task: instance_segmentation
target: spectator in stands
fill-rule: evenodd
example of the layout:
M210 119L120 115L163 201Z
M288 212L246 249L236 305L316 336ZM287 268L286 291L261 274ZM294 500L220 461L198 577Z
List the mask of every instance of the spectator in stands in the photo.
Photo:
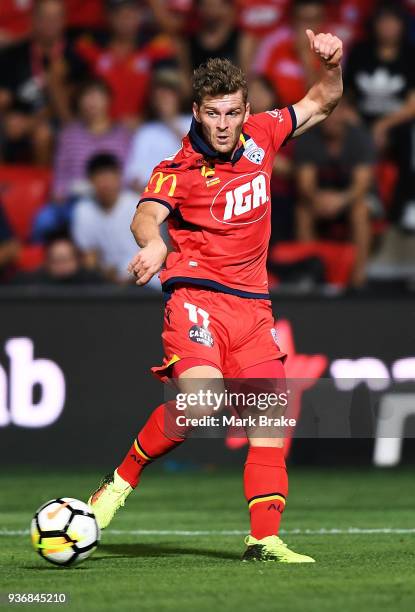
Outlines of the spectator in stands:
M136 0L107 0L108 22L110 33L108 41L102 45L90 38L83 38L78 41L77 48L79 54L87 63L94 74L106 81L112 93L111 115L114 119L121 120L131 127L136 127L145 109L153 69L163 63L174 63L174 49L171 42L167 36L159 36L145 43L140 43L144 7Z
M389 154L398 168L396 185L394 191L392 205L388 211L391 223L381 237L376 251L371 258L368 271L369 278L372 283L381 282L395 283L395 286L405 286L408 280L412 291L415 287L415 143L415 120L407 123L402 123L391 131Z
M308 27L315 31L331 32L335 34L340 34L344 43L348 41L349 34L347 28L342 28L341 33L337 24L329 24L325 9L324 0L294 0L289 23L285 26L280 27L266 37L260 45L253 64L253 72L267 77L273 85L276 97L284 105L295 103L305 95L311 84L315 82L321 65L310 52L309 44L305 31Z
M13 280L13 284L36 285L72 285L101 284L105 282L103 275L98 270L88 269L82 264L82 255L76 246L68 236L64 234L58 234L50 236L46 244L45 264L37 270L33 272L20 273Z
M414 162L415 158L415 120L406 123L402 123L391 131L391 142L390 155L398 167L396 188L394 195L394 201L390 211L390 216L392 221L399 224L401 228L410 233L415 234L415 166Z
M29 34L31 25L31 15L33 0L2 0L0 14L0 48L11 44L23 38Z
M87 162L93 155L104 151L116 155L121 165L125 163L130 144L131 134L126 127L113 122L109 114L111 99L110 91L104 81L92 80L85 85L80 94L79 101L79 119L65 127L59 136L55 158L54 171L53 193L55 201L63 201L69 197L83 193L87 190Z
M276 31L288 19L293 0L237 0L238 14L238 22L243 34L242 47L249 45L252 54L263 37ZM347 40L351 38L361 36L367 18L371 13L377 0L325 0L325 6L330 24L337 24L340 28L337 34L344 34ZM244 68L248 71L250 64L249 58Z
M127 270L128 263L137 251L137 246L130 230L130 224L134 214L137 202L137 196L132 192L121 190L121 170L119 162L115 156L107 154L100 154L92 158L88 164L88 176L94 188L94 193L92 197L80 200L75 206L72 223L72 236L79 249L83 252L85 265L90 269L99 268L108 280L120 283L127 283L131 279ZM150 286L160 289L159 279L154 279Z
M31 30L31 16L36 0L1 0L0 23L0 47L17 41L27 37ZM63 0L65 5L66 13L66 23L72 34L82 31L94 29L98 30L105 26L105 18L103 0Z
M37 0L34 5L32 23L32 38L0 51L0 111L7 112L15 103L24 104L29 108L33 118L30 135L33 140L35 153L35 161L40 164L49 164L53 137L50 121L54 118L64 122L71 118L70 101L71 87L85 74L85 65L74 52L64 35L65 15L63 0Z
M339 27L345 30L346 37L350 42L362 38L365 34L365 30L367 25L367 21L373 12L378 0L326 0L326 9L328 13L330 23L338 23ZM342 32L340 28L339 34Z
M200 0L197 4L198 26L194 33L190 36L188 41L182 40L183 55L184 59L183 68L187 74L206 61L211 57L222 57L227 58L234 62L238 61L238 38L239 34L236 24L235 9L232 0Z
M299 100L304 96L310 83L315 82L318 66L309 50L309 44L304 30L309 28L315 31L320 31L325 18L323 1L315 0L310 1L304 0L297 0L293 8L290 22L287 26L279 28L265 38L259 48L254 61L253 68L254 73L266 76L273 85L276 96L281 100L282 105L290 104Z
M193 30L194 22L194 0L147 0L147 3L151 10L154 19L159 29L173 37L180 36L184 36Z
M180 78L177 72L165 69L156 73L151 93L151 107L153 118L139 127L134 137L129 155L127 159L125 171L125 182L138 192L142 191L150 178L153 168L163 159L174 154L180 148L182 138L189 131L191 120L191 115L180 114L182 99L181 93Z
M16 261L19 254L20 248L19 244L15 237L0 202L0 282L3 282L8 279L9 274L13 265Z
M404 0L403 2L404 6L408 12L409 16L408 31L411 42L415 43L415 0Z
M356 287L364 285L367 260L370 246L370 210L373 197L373 167L375 160L374 147L369 133L361 126L356 126L348 122L348 112L344 105L340 105L332 115L322 124L301 137L296 143L295 156L297 171L298 204L297 209L297 229L298 239L302 241L310 241L326 235L336 222L347 223L351 239L355 243L357 250L357 259L352 283Z
M71 34L94 30L98 31L105 27L105 13L103 0L65 0L67 15L67 26L71 29Z
M34 162L36 158L36 149L33 137L34 120L31 112L30 105L20 102L14 102L4 115L3 122L0 126L0 161L7 164L30 164Z
M366 123L372 127L376 143L382 148L386 143L390 129L415 117L415 73L413 65L415 50L408 41L406 34L406 16L397 2L381 3L373 18L372 31L370 39L357 45L351 50L345 73L345 90L348 97Z
M239 63L246 73L250 72L253 59L259 45L265 37L280 28L288 16L291 0L237 0L236 4L237 10L237 22L240 29L239 48Z

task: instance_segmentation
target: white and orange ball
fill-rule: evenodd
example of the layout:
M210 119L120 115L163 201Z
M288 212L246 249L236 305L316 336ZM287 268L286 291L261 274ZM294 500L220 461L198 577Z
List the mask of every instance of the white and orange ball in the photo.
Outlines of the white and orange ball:
M86 503L76 499L66 497L48 501L37 510L31 524L31 537L34 548L42 557L51 563L62 566L71 566L87 559L97 547L100 537L100 531L94 515Z

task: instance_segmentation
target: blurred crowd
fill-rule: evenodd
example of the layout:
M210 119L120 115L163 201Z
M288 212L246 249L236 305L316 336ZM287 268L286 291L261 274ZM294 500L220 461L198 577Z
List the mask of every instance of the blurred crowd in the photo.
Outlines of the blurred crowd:
M154 165L177 150L190 125L190 83L193 69L210 57L226 57L243 67L249 78L251 111L255 113L297 102L318 77L320 65L310 53L305 29L336 33L345 44L344 72L345 94L341 104L326 122L284 147L277 156L272 179L272 234L269 263L270 287L313 288L320 285L357 290L378 284L410 289L415 283L415 130L415 0L87 0L0 0L0 284L132 283L125 268L137 248L128 228L139 196L150 176ZM158 278L150 286L159 291Z

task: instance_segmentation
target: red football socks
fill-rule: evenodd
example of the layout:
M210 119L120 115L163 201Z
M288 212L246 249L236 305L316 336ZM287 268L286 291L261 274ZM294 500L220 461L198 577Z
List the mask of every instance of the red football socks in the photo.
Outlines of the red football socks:
M246 460L244 474L244 489L250 512L251 530L251 535L257 539L272 535L277 535L288 492L288 480L283 449L271 447L251 447ZM137 486L144 468L155 459L165 454L182 443L185 439L189 429L184 428L180 429L173 423L167 405L162 403L151 415L137 437L122 463L117 469L118 474L134 488Z
M175 412L173 408L170 412L167 404L162 404L155 409L138 435L123 461L117 469L118 475L126 481L135 489L140 479L143 469L154 460L168 452L179 445L185 440L188 429L178 427L175 422Z
M257 539L261 539L267 536L278 534L282 513L284 509L288 492L288 480L283 449L271 447L255 447L251 446L245 463L244 478L244 490L250 513L251 535Z

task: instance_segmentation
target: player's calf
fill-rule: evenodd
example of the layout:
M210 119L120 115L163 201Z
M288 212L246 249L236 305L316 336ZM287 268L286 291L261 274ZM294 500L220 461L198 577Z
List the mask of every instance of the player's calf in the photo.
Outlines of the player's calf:
M116 470L105 477L89 498L88 503L94 512L99 526L103 529L108 526L118 510L123 507L128 496L138 484L144 468L156 459L170 451L184 441L184 432L172 429L167 405L163 404L155 409L136 438L121 464ZM179 434L183 433L183 437Z

